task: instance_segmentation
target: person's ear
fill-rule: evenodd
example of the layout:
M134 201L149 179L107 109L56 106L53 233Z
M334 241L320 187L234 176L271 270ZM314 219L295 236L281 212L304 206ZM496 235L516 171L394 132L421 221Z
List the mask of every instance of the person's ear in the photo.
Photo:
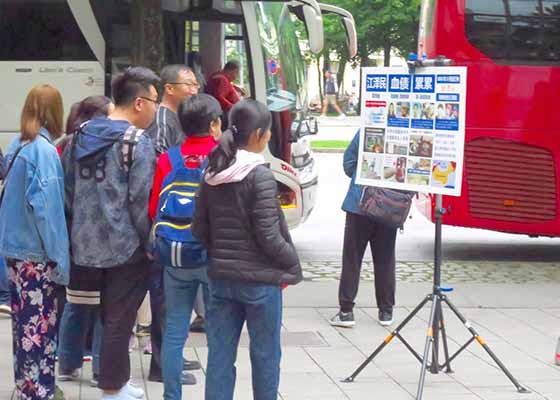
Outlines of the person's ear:
M165 95L166 94L172 95L173 93L173 85L166 83L163 87Z
M143 105L143 101L141 98L137 97L134 101L133 106L135 111L140 112L142 111Z

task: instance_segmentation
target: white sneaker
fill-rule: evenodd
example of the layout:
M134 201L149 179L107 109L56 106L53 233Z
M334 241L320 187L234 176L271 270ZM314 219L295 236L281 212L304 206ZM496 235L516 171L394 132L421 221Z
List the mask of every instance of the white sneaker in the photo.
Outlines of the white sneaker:
M347 117L345 113L342 113L336 118L341 119L345 119Z
M143 389L138 386L134 385L130 380L123 388L122 390L124 390L131 396L137 399L143 399L144 397L144 393Z
M125 388L123 387L120 391L114 394L103 394L101 398L101 400L137 400L137 398L132 396L126 392Z
M142 389L131 384L130 380L126 385L122 387L120 391L114 394L104 394L100 400L133 400L144 399L144 393Z

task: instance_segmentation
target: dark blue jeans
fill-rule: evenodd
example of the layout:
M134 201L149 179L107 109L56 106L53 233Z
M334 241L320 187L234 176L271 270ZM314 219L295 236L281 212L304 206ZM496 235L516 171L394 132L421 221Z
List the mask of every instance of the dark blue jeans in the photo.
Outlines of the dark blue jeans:
M281 353L280 336L282 313L282 295L281 288L277 286L214 280L210 280L210 298L207 304L207 334L209 351L208 355L205 400L233 400L236 375L235 365L239 340L243 325L246 320L250 341L250 355L252 370L253 397L257 400L276 400L278 395Z
M183 349L188 336L190 319L199 287L201 287L206 305L208 298L208 289L206 268L194 270L180 269L165 266L164 274L165 310L166 308L165 325L161 355L165 400L180 400L182 396L181 376L183 368Z
M7 267L4 258L0 256L0 305L11 305L11 298L9 288L9 284L7 272Z
M93 327L92 352L93 359L92 364L92 370L95 375L99 375L99 358L103 331L100 314L100 306L77 304L67 302L64 308L60 324L58 355L59 361L59 368L65 371L71 371L82 367L84 353L89 332Z

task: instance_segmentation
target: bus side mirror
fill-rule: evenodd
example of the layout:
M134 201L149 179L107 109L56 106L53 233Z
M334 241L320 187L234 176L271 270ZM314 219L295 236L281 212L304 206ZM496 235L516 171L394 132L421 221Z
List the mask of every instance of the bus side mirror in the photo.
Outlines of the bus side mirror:
M323 22L321 10L316 0L294 0L290 3L290 9L298 18L304 22L308 35L309 48L313 53L318 54L323 50L324 44L324 37Z
M326 14L333 14L339 16L344 27L346 32L347 41L347 45L350 59L356 56L358 49L357 37L357 33L354 19L352 14L346 10L342 8L328 4L319 3L319 6L323 15Z

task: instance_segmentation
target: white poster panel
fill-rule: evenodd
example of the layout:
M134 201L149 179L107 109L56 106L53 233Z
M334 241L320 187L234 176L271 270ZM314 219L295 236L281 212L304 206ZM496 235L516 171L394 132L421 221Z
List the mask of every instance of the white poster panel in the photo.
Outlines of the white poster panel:
M356 183L364 185L456 196L460 196L465 130L466 79L467 75L466 67L437 67L416 69L415 74L410 74L407 68L363 68L360 146Z

